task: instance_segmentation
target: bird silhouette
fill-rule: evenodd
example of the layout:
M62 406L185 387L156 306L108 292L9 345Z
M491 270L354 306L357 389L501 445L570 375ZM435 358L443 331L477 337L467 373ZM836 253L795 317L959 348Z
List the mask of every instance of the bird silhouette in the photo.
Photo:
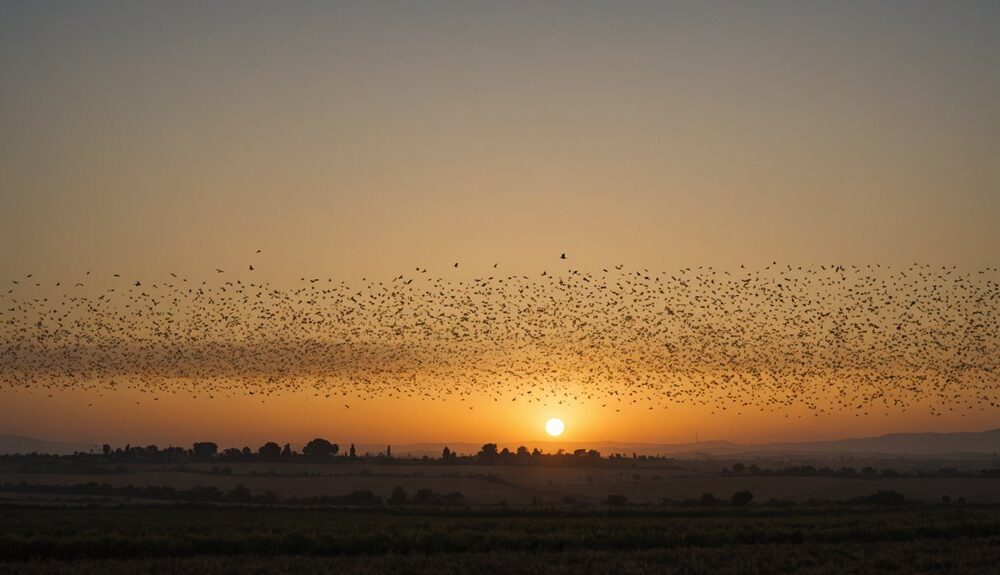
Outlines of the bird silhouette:
M103 278L44 285L12 279L0 297L0 388L87 389L96 392L132 387L153 394L230 395L267 399L291 393L350 398L400 397L452 401L476 398L554 405L593 403L598 408L621 410L701 405L723 413L742 413L751 408L788 414L791 407L819 414L880 412L922 408L973 412L1000 407L996 386L1000 353L1000 288L995 267L974 269L916 264L905 266L830 264L791 266L772 262L765 267L656 269L615 266L528 275L493 273L461 280L434 276L421 267L383 279L349 281L318 275L279 285L236 273L202 279L174 272L125 285Z

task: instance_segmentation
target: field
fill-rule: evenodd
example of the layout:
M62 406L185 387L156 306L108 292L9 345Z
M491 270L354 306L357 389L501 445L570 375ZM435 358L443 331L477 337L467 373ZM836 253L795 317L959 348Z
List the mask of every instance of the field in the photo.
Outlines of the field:
M765 507L671 510L570 511L366 510L236 506L5 506L0 509L0 573L38 573L201 572L205 574L271 572L298 573L340 572L347 573L464 573L476 569L491 573L892 573L940 572L980 573L992 570L1000 559L1000 509L991 507L921 506L894 509L805 507L783 509Z
M0 464L0 574L9 573L279 573L495 573L791 573L814 574L867 573L984 573L1000 564L1000 479L986 475L830 477L734 476L721 473L718 462L679 462L648 467L562 467L424 463L420 461L312 463L234 462L223 465L192 461L176 465L140 463L119 464L83 462L69 458L29 458ZM459 500L416 499L421 490L462 494ZM731 495L748 490L754 497L748 506L731 503ZM336 496L371 491L361 505ZM884 501L864 497L880 492L894 495ZM402 502L392 500L394 490L407 493ZM190 499L213 488L211 499Z
M777 499L796 502L845 500L887 490L898 491L908 500L935 503L946 497L971 503L1000 504L1000 477L803 477L723 476L718 473L721 464L682 463L669 467L626 469L591 467L515 467L491 465L390 464L231 463L226 465L191 463L180 466L138 464L96 466L84 469L74 466L7 464L0 467L0 484L22 482L49 485L70 485L93 482L115 486L139 485L166 486L182 489L212 485L224 491L243 485L255 493L270 491L282 497L306 497L340 495L365 488L386 499L398 485L410 493L426 488L438 493L461 492L469 505L476 506L559 504L569 499L581 504L599 505L610 495L625 495L630 503L656 505L668 501L676 502L698 498L706 492L725 499L737 491L749 490L757 503ZM10 495L0 491L0 500Z

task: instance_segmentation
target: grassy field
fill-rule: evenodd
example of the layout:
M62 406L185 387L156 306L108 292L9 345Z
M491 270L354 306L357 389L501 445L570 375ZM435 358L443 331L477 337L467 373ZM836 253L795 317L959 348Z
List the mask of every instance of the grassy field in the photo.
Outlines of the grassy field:
M785 509L763 507L617 512L425 510L349 510L220 506L145 506L47 507L6 505L0 508L0 573L120 573L124 572L281 573L467 573L474 569L492 573L921 573L990 573L1000 561L1000 508L977 506L908 506L896 509L807 507Z
M630 469L411 464L234 463L223 466L197 463L174 466L146 464L79 466L5 465L0 472L0 546L0 573L228 573L466 573L477 570L487 573L709 573L713 574L992 573L1000 563L1000 479L981 477L797 477L725 476L700 466ZM179 491L213 486L225 493L241 485L256 493L273 492L281 497L249 504L224 496L198 504L179 496L156 499L128 486L169 486ZM411 496L421 489L465 495L458 504L390 504L389 496L399 486ZM343 495L355 490L370 490L384 501L367 507L313 502L300 498ZM847 499L892 490L904 498L886 506ZM731 494L751 490L754 502L744 508L729 504ZM707 506L689 501L713 492L722 502ZM626 496L628 504L609 505L608 495ZM113 486L96 492L79 486L89 483Z
M751 490L757 502L779 499L800 502L814 500L844 500L884 490L898 491L910 500L934 503L946 496L972 503L1000 504L1000 478L970 477L797 477L725 476L696 469L678 468L622 470L618 469L420 464L398 465L352 465L227 463L230 474L211 473L212 464L186 464L182 470L163 465L129 464L116 469L111 465L81 472L68 469L0 467L0 483L26 482L35 484L66 485L94 482L117 486L152 485L188 489L199 486L215 486L226 491L241 485L255 492L271 491L283 497L305 497L342 494L365 488L386 499L397 485L412 493L425 488L441 493L461 492L469 505L489 506L504 503L513 506L561 502L568 496L581 503L598 504L612 494L626 495L631 503L658 504L665 500L680 501L711 493L723 499L740 490Z

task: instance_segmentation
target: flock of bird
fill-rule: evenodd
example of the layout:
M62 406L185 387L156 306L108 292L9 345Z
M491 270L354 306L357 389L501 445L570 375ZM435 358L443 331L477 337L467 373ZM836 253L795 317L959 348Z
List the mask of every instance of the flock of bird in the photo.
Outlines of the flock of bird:
M1000 294L996 268L973 270L915 264L907 267L833 265L795 266L773 264L755 269L687 268L661 272L618 265L591 271L573 270L560 254L556 269L530 275L500 274L495 263L477 279L448 278L457 262L438 277L421 267L388 280L354 284L328 277L303 278L290 289L255 280L252 264L238 275L218 268L205 282L170 273L155 281L86 275L78 281L43 283L29 275L11 280L0 296L0 388L31 389L52 394L67 389L138 389L156 401L164 394L253 395L262 400L281 393L303 393L349 407L353 398L402 397L432 400L588 404L619 410L631 406L650 410L696 404L721 411L750 409L856 414L923 407L936 414L999 408Z

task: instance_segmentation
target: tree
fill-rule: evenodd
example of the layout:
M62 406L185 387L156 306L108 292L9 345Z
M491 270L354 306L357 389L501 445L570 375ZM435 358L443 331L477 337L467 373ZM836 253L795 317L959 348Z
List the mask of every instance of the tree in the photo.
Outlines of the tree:
M229 501L240 502L244 503L251 502L253 498L252 493L249 489L242 485L239 485L228 492L225 497Z
M397 486L393 491L388 501L392 505L401 505L406 504L407 500L407 493L401 486Z
M454 455L450 449L446 446L443 449L441 458L443 461L447 461L454 457Z
M739 491L733 494L731 498L731 502L733 506L741 507L745 506L751 502L753 498L753 494L749 491L745 490L743 491Z
M302 454L313 457L320 457L335 456L339 451L339 446L322 438L317 438L308 442L303 448Z
M105 456L109 456L111 454L112 450L111 446L108 444L103 444L102 449L102 451Z
M700 502L702 506L714 506L718 504L719 500L711 493L705 493L700 497Z
M286 443L284 447L281 452L281 456L284 457L289 457L293 455L293 452L291 448L289 443Z
M387 445L386 453L386 457L388 458L392 458L391 447L390 445Z
M215 455L218 450L218 445L213 442L197 442L193 444L193 455L200 457L210 457Z
M733 473L736 474L740 474L744 472L746 468L742 463L737 462L733 464L731 468Z
M277 443L273 442L268 442L261 446L258 450L258 454L263 457L267 458L271 458L278 457L281 453L281 447Z
M617 506L615 507L625 506L628 504L628 500L626 496L617 494L609 494L606 500L606 504L610 506Z
M349 454L350 458L356 458L356 449L354 444L353 443L350 445Z
M867 502L875 505L884 506L900 506L905 504L905 498L901 493L894 491L880 491L872 495L866 497Z
M478 455L481 460L487 461L491 461L495 460L498 454L498 446L494 443L488 443L483 445Z

